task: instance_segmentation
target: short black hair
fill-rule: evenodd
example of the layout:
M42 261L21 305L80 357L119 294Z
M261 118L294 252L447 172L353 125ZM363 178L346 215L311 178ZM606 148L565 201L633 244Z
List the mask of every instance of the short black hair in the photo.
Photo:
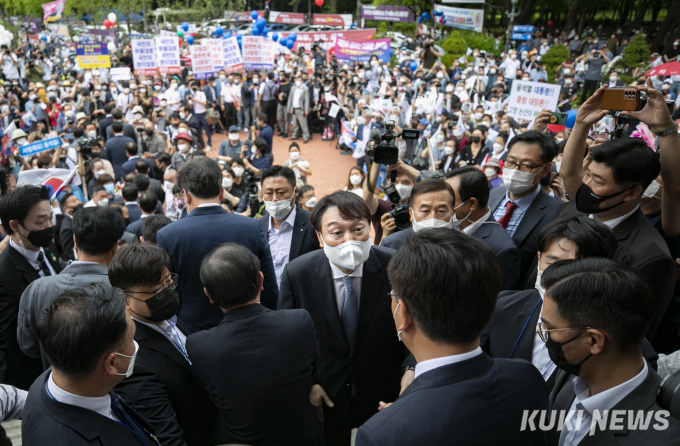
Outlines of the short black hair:
M85 207L76 212L73 217L73 231L78 250L90 255L99 255L111 252L123 235L125 231L125 222L122 216L115 210L109 207L92 206L90 207Z
M527 131L527 132L515 135L510 141L507 148L509 153L511 149L516 143L521 142L528 144L537 144L541 149L541 161L544 163L552 162L557 153L558 149L556 140L552 137L537 131Z
M103 355L120 347L124 341L128 329L124 295L120 291L104 281L65 291L42 309L36 329L36 334L41 343L46 356L53 368L66 375L81 379L85 378L95 370Z
M296 185L296 175L290 168L278 165L275 165L268 168L262 173L261 180L262 186L265 179L271 177L282 177L286 179L293 188L294 191Z
M165 153L161 153L156 159L156 163L161 163L161 162L167 165L170 165L171 163L171 159L170 155L164 152Z
M234 243L226 243L218 246L203 259L200 270L201 281L213 301L222 309L226 310L246 303L254 299L259 292L258 279L260 268L260 261L249 249L242 245Z
M603 143L592 148L591 153L594 162L601 163L611 168L614 181L617 185L632 183L641 186L644 191L654 179L658 177L661 168L659 152L653 152L641 138L623 138Z
M144 219L142 226L142 234L143 240L145 244L153 245L157 245L157 240L156 235L158 231L172 222L169 218L161 214L156 215L152 215Z
M185 190L200 199L206 199L218 197L222 189L221 185L222 175L221 170L216 162L206 157L193 158L183 165L182 169L177 173L177 183L181 189Z
M120 122L116 121L111 124L111 128L113 133L119 133L123 132L123 124Z
M106 191L106 189L102 186L104 185L96 185L98 186L94 186L91 191L91 195L95 195L98 192L102 191Z
M133 183L126 183L122 190L122 195L125 201L130 202L137 201L139 193L138 187Z
M150 185L150 181L148 177L146 175L142 174L138 174L133 177L134 179L134 183L137 187L140 192L143 192L149 190Z
M142 174L146 175L148 173L149 167L145 160L141 160L136 161L135 164L135 170L139 173L137 174Z
M125 144L124 148L126 152L130 154L130 156L134 156L138 154L138 148L137 143L133 142L129 142Z
M371 214L370 209L363 198L359 197L355 193L344 191L338 191L332 194L327 195L318 201L311 214L311 224L315 231L321 234L321 221L327 210L336 206L341 217L347 220L366 220L370 225L371 219Z
M112 114L112 110L114 109L114 105L110 103L108 103L104 105L104 110L106 114Z
M432 192L445 191L450 193L451 197L451 206L454 207L455 203L455 195L452 187L442 179L436 178L431 178L418 182L413 188L409 200L409 204L412 208L415 203L415 199L420 195Z
M538 252L544 252L555 242L563 238L570 240L576 245L576 258L599 257L613 259L618 243L617 238L613 231L606 225L594 219L577 217L559 219L549 223L541 229L538 235L536 245Z
M268 147L267 143L263 138L259 137L253 141L253 143L262 154L263 155L267 153Z
M41 202L50 200L49 190L43 186L23 185L5 194L0 200L0 219L6 234L11 235L13 232L10 226L10 221L15 220L22 226L25 220L33 206Z
M122 119L123 118L123 114L121 110L117 108L113 108L111 112L112 116L113 119L118 120ZM122 125L121 123L121 127L122 129ZM116 129L111 129L114 130Z
M108 270L109 283L125 292L136 286L153 286L162 282L165 276L165 270L172 271L172 262L170 256L166 251L159 247L147 244L133 244L120 249L116 254L109 265Z
M140 209L147 214L152 213L156 210L157 206L157 202L158 200L156 196L153 192L149 191L144 191L140 196L138 201Z
M543 272L542 281L546 288L545 298L551 299L556 303L558 315L567 321L570 327L588 327L606 330L621 350L639 349L643 338L655 315L656 304L651 289L643 277L631 267L609 259L595 258L587 258L576 260L564 260L553 263Z
M257 117L265 126L268 124L267 116L266 113L262 112L260 112Z
M478 338L488 323L494 310L501 283L500 271L496 257L486 243L449 228L438 228L414 234L397 250L387 267L388 278L395 295L403 301L418 328L433 342L449 344L467 344ZM455 268L455 273L451 273L451 268Z
M467 166L448 171L445 175L446 178L459 177L460 183L458 193L462 202L466 201L473 197L477 199L479 207L483 208L487 206L488 202L490 185L484 173L477 168L472 166Z

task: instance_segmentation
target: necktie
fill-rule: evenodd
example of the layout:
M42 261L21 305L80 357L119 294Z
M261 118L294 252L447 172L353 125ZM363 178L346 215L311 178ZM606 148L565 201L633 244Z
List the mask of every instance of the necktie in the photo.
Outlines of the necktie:
M517 204L511 201L508 201L506 205L506 210L505 215L498 220L498 223L501 224L504 229L507 229L507 227L511 218L512 214L514 211L518 206Z
M357 299L353 281L353 278L345 275L342 279L346 289L345 297L341 316L344 331L350 347L353 346L355 338L357 323Z
M153 444L149 438L151 434L141 427L124 409L118 400L117 396L111 393L111 410L113 413L120 421L124 425L139 439L141 443L146 445Z
M40 251L38 257L38 261L40 265L40 268L46 278L46 276L51 276L52 274L47 264L46 260L42 251Z

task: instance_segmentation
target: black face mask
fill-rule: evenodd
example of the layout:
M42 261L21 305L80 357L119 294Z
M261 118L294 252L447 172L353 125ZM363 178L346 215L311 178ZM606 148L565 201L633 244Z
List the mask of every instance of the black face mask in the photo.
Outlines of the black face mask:
M584 183L582 183L577 192L575 199L577 210L585 214L598 214L612 209L624 203L624 200L615 205L602 209L599 208L600 203L622 194L629 189L625 189L619 192L605 196L600 196L594 193L591 188Z
M46 248L51 244L55 234L54 226L37 231L30 231L28 235L24 237L32 244L37 247Z
M74 216L76 212L84 207L85 206L81 203L77 205L73 208L73 214Z
M481 138L479 137L472 137L471 139L473 143L479 143L481 140Z
M176 315L178 311L180 302L178 292L174 289L165 289L165 290L144 301L149 309L150 313L150 316L140 316L153 322L161 322L169 319ZM135 298L133 296L133 299L140 300Z
M152 136L154 132L152 129L149 129L145 130L145 131L148 136Z
M565 358L563 352L562 347L582 335L585 331L565 342L561 343L550 339L545 343L551 360L555 365L558 368L574 376L578 376L580 371L581 365L592 356L592 353L577 364L569 364Z

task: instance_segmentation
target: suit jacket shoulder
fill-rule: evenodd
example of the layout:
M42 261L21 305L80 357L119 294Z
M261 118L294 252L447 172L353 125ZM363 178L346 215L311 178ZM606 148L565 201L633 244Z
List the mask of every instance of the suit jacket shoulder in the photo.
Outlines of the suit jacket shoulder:
M408 228L408 229L391 234L387 237L383 239L380 246L391 249L396 250L400 248L414 233L413 228Z

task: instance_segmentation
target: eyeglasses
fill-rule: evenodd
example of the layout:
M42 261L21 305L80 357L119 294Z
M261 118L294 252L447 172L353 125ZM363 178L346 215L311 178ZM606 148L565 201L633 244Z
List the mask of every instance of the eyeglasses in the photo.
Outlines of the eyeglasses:
M124 291L125 294L130 295L133 299L143 301L143 300L135 298L132 294L154 294L154 297L157 298L162 297L163 293L169 290L175 290L178 284L178 274L170 273L171 277L170 281L163 286L159 288L152 292L142 292Z
M504 163L504 168L506 167L509 169L514 169L519 166L519 170L523 171L524 172L530 172L535 168L544 166L546 163L541 164L539 165L519 164L512 161L506 159Z
M571 328L551 329L547 329L543 323L539 322L536 327L536 332L539 336L543 342L547 342L550 338L550 332L555 331L578 330L586 330L592 327L577 327Z

